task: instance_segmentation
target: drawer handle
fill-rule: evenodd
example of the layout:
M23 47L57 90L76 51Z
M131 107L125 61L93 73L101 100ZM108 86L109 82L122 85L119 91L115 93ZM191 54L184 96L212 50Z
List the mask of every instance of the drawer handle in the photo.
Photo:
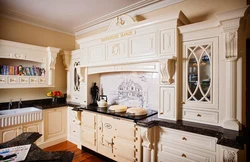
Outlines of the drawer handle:
M188 157L184 154L180 155L185 158Z
M188 138L184 137L181 139L186 141L187 139Z
M73 132L75 132L74 130Z
M75 122L75 120L72 121Z
M15 79L10 79L11 82L15 82L17 80Z
M6 80L4 79L0 79L1 82L2 80L2 82Z
M199 114L197 114L197 117L201 117L201 115Z
M160 114L163 114L163 112L160 112Z

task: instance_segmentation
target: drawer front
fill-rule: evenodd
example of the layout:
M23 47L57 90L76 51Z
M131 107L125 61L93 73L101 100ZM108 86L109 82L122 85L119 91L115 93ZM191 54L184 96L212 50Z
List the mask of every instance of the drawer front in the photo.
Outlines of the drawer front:
M44 77L39 77L39 84L45 84L46 82L46 78Z
M167 158L168 156L172 158L169 159L176 159L176 161L188 161L205 162L215 162L216 158L217 157L213 154L211 154L204 152L198 151L181 146L171 143L166 143L160 142L158 145L158 156Z
M213 112L201 111L195 110L183 109L183 117L184 121L185 119L193 121L197 121L209 123L218 123L218 114L217 112Z
M36 77L30 77L30 84L38 84L38 78Z
M196 149L204 149L210 151L216 151L216 147L217 139L212 137L209 137L191 133L180 131L175 130L161 127L160 130L160 140L166 141L170 141L180 143L178 144L184 145L188 147L192 147Z
M8 78L8 83L11 84L18 84L19 82L19 81L18 77L10 76Z
M80 137L80 126L76 124L72 124L72 122L69 127L70 127L69 133L74 136L78 136L79 139Z
M0 84L5 84L6 82L6 76L0 76Z
M127 162L136 161L136 149L134 144L131 144L126 141L127 140L119 139L115 138L114 141L114 154L115 154L117 159L115 160L120 161Z
M22 84L28 84L29 82L29 78L27 77L20 77L19 79L19 83Z

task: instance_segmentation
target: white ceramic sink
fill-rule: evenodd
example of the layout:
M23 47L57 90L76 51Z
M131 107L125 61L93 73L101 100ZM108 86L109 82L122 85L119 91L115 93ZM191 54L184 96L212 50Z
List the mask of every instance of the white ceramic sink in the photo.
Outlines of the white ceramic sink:
M34 107L26 107L28 108L14 109L8 110L4 110L0 111L0 127L4 127L16 125L24 123L36 121L41 120L43 119L42 112L42 110Z

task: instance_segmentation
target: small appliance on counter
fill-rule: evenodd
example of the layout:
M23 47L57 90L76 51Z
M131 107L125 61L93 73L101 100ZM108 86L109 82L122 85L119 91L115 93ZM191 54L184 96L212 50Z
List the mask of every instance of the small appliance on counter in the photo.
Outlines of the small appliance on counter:
M103 108L108 106L107 100L107 96L105 95L100 95L100 98L98 102L97 100L98 107Z

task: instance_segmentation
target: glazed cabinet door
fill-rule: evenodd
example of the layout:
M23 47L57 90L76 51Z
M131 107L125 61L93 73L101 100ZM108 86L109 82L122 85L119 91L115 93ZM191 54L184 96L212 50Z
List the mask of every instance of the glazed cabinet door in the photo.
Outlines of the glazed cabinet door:
M8 141L16 137L20 134L22 133L22 127L20 126L15 126L13 127L5 128L0 130L0 143L3 143Z
M218 111L218 49L218 39L216 36L215 38L211 38L193 41L184 42L183 45L183 107L183 119L198 121L206 123L218 123L218 116L216 111ZM189 109L196 109L200 111L193 114ZM204 111L209 111L210 117L207 116L209 115Z
M67 134L67 107L62 107L60 108L56 108L44 110L44 140L47 140L52 138L56 138L62 136L66 136Z
M72 52L72 56L70 72L70 77L71 81L70 79L71 85L70 83L71 89L71 101L74 102L80 103L80 77L77 73L77 67L80 66L80 54L77 50L77 52Z

